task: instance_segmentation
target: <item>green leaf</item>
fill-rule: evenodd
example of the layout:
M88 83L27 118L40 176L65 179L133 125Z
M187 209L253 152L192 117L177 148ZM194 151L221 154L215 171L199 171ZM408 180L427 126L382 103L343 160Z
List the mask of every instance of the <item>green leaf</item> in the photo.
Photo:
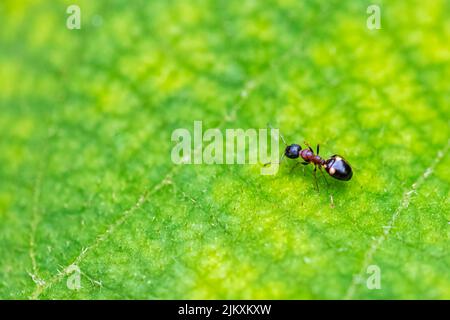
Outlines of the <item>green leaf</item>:
M81 10L81 30L66 29L67 1L1 1L0 9L0 299L86 299L115 298L164 299L193 298L334 299L353 298L450 299L449 252L449 182L450 46L449 1L375 1L381 7L381 30L366 29L368 1L228 1L76 1ZM192 129L194 119L203 121L204 128L265 128L268 122L280 129L289 142L320 144L324 158L336 153L345 155L355 170L351 182L328 179L329 187L319 178L320 193L314 189L310 166L290 172L291 162L285 162L276 176L262 176L259 165L174 165L171 161L171 133L177 128ZM371 266L379 267L381 289L368 289Z

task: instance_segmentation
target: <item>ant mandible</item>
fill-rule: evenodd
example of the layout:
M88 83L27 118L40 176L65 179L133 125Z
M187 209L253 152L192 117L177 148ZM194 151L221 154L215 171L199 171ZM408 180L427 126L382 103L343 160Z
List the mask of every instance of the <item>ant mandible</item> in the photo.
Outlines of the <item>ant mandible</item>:
M316 175L317 167L323 176L322 168L332 177L339 180L346 181L350 180L352 178L353 172L349 163L340 155L333 155L328 159L326 160L319 156L320 145L317 143L316 154L309 144L305 142L305 145L309 148L304 149L298 144L287 144L283 136L280 134L281 139L286 146L285 150L279 162L285 157L292 159L302 158L303 162L298 162L293 168L293 169L299 164L305 165L312 164L314 165L313 175L314 175L316 186L319 190Z

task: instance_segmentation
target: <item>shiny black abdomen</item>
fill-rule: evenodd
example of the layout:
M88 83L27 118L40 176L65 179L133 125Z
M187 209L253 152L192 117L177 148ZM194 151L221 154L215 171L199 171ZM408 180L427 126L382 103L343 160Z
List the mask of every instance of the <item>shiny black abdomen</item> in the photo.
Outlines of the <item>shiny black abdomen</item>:
M353 174L352 169L349 163L342 157L338 155L333 155L331 158L326 161L325 165L325 169L329 175L336 179L341 180L347 181L351 179Z

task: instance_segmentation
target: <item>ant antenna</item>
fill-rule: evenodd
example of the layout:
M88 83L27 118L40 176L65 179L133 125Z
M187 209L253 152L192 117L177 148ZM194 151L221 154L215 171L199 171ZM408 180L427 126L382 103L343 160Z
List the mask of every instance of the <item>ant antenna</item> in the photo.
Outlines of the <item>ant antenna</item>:
M282 134L280 132L279 135L280 136L283 143L287 146L288 146ZM283 160L285 156L285 154L283 153L280 158L278 163L276 164L281 164L281 163ZM274 129L269 122L268 124L267 122L267 126L271 129ZM273 162L267 162L269 163L265 163L264 166L266 166L272 163Z
M285 156L285 154L282 154L278 163L274 162L270 162L264 163L263 167L264 166L265 167L271 164L281 164L281 163L283 160Z
M282 134L280 132L279 135L280 136L282 141L286 146L288 145L285 140ZM267 126L271 129L274 129L269 122L268 124L267 122ZM281 160L280 161L281 163Z

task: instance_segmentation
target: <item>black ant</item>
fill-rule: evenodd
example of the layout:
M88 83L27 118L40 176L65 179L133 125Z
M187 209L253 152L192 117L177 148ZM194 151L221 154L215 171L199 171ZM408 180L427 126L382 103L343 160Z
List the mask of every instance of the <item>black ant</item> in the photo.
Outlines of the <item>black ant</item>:
M319 189L318 187L316 175L317 167L323 176L322 168L332 177L339 180L347 181L352 178L353 172L349 163L341 156L337 155L332 155L327 161L319 156L320 145L317 143L316 152L315 154L313 150L309 144L305 142L307 149L302 149L299 144L294 144L288 145L281 134L279 135L286 146L285 150L280 160L280 163L285 156L290 159L302 158L303 162L298 162L292 169L292 170L299 164L305 165L312 164L314 165L313 173L317 190ZM324 177L326 182L325 175Z

